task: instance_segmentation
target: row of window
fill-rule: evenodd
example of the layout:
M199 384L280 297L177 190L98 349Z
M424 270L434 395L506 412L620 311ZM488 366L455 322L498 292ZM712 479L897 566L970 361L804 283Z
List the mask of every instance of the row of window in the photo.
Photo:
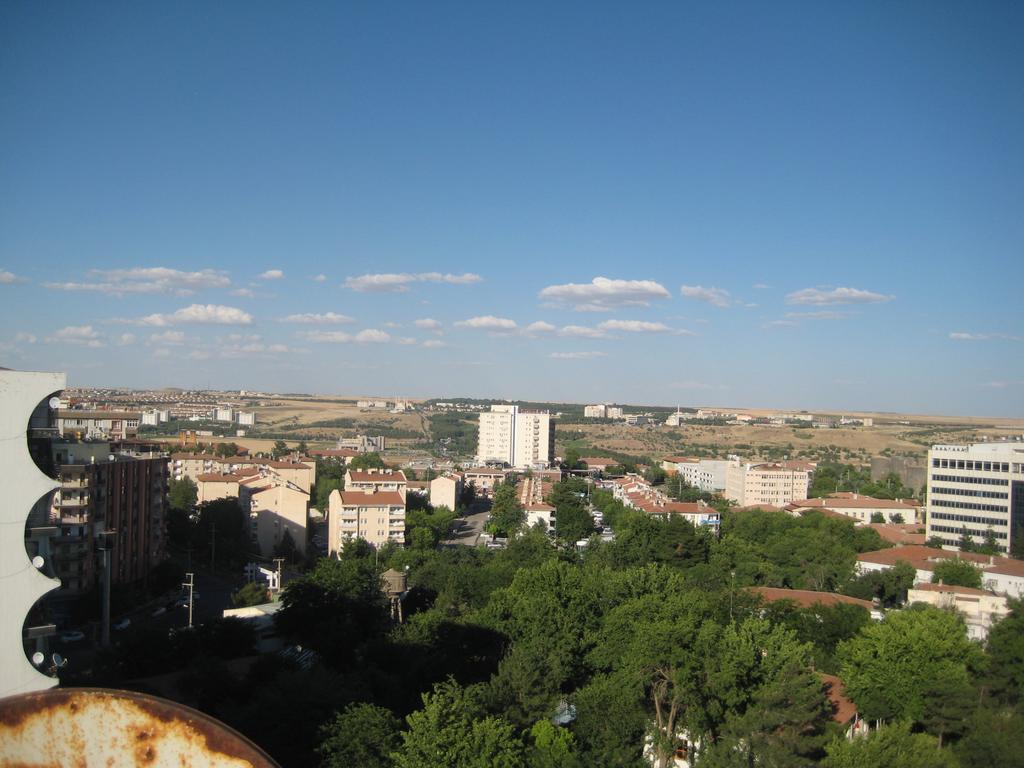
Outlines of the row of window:
M936 507L940 507L964 509L970 509L984 511L1004 513L1008 511L1006 506L998 505L956 501L951 501L943 499L934 499L930 501L930 505Z
M933 512L931 516L931 520L947 520L972 524L1005 528L1008 521L1001 519L949 513Z
M1010 464L1007 462L1001 462L962 460L944 459L934 458L932 461L932 466L938 468L965 469L977 471L1010 472Z
M962 533L962 527L956 527L933 525L931 530L947 533L959 534ZM988 530L981 534L976 531L971 531L972 536L978 535L987 536L990 532L995 539L1006 539L1007 535L1006 533L1001 531Z
M1004 486L1008 486L1009 482L1007 479L999 478L977 477L969 476L955 476L934 474L930 477L933 481L991 485Z
M931 493L936 493L950 495L978 497L1004 499L1008 498L1008 492L957 488L953 488L941 486L933 486L930 490Z

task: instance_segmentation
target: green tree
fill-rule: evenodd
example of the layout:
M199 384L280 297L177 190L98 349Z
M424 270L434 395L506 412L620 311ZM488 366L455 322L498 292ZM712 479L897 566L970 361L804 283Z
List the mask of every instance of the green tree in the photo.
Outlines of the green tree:
M289 453L288 446L284 440L276 440L273 446L271 454L274 459L279 459Z
M487 716L477 696L472 692L462 688L453 679L436 685L433 692L423 694L423 708L406 717L407 729L401 733L401 745L392 755L392 764L397 768L506 768L525 768L525 750L512 725L500 717Z
M231 601L233 606L237 608L246 607L262 604L268 602L268 591L266 585L261 582L250 582L242 587L231 595Z
M874 512L871 516L870 522L873 524L884 524L886 521L884 514L880 512Z
M959 549L963 552L972 552L976 550L976 545L972 536L969 530L966 526L963 525L960 536Z
M553 725L549 720L545 719L535 723L529 730L529 739L532 744L528 752L528 765L532 768L581 768L582 764L578 756L576 740L570 730Z
M989 662L988 675L988 684L997 701L1010 706L1019 706L1024 700L1024 609L1024 605L1019 601L1010 601L1011 612L991 629L988 636L987 646Z
M364 453L350 459L347 465L348 469L356 470L377 469L384 469L388 467L380 455L376 452Z
M518 500L514 483L504 482L495 487L489 521L486 526L488 531L498 536L511 536L518 532L526 521L526 514Z
M826 728L830 720L831 710L824 694L821 678L794 659L758 689L745 712L740 716L727 720L722 737L700 761L700 765L712 768L745 768L763 765L779 768L801 768L815 762L824 755L824 747L827 741Z
M170 479L168 485L168 503L171 509L179 510L189 512L195 507L197 500L197 485L188 477L183 477L180 479Z
M1024 768L1024 714L1014 709L978 708L966 726L966 733L956 746L956 752L960 759L961 768Z
M580 451L574 447L570 446L565 450L562 462L563 466L567 469L572 470L579 468L580 464Z
M214 453L220 457L229 458L238 455L238 448L237 444L230 442L227 443L221 442L217 444Z
M323 768L391 768L390 754L400 745L401 723L390 710L368 703L355 703L349 705L321 728L322 742L318 748Z
M926 544L927 547L937 549L942 549L944 545L944 542L942 538L938 536L932 536L927 539Z
M933 680L944 679L961 684L968 682L968 670L976 667L980 661L980 651L967 638L962 616L927 606L915 606L909 609L888 614L884 621L867 625L856 638L840 643L837 652L847 695L856 703L861 714L868 719L923 721L927 693Z
M908 722L896 722L879 729L867 737L848 740L841 738L834 740L827 748L828 757L822 762L823 768L919 768L958 768L958 761L951 751L941 749L937 739L924 733L912 733Z
M993 530L990 526L986 531L983 543L978 547L977 551L983 554L996 555L1000 555L1004 554L1003 548L996 537Z
M561 541L572 544L579 540L587 538L594 531L593 520L588 510L585 495L588 489L586 482L576 477L570 477L563 481L555 483L549 496L549 502L556 508L554 525L556 534Z
M296 450L300 456L307 456L309 451L307 443L303 440L298 443Z
M596 675L572 696L577 716L571 728L578 739L581 761L586 766L621 766L627 768L648 768L651 764L642 758L641 752L648 716L643 707L644 695L642 684L634 675L624 672Z
M935 565L933 570L932 583L942 583L948 585L956 585L978 589L982 588L982 578L981 571L969 561L958 559L944 559Z
M941 748L947 736L959 736L964 732L966 722L977 706L977 694L973 686L965 680L953 678L938 678L928 682L923 690L924 708L921 721L927 731L937 737Z

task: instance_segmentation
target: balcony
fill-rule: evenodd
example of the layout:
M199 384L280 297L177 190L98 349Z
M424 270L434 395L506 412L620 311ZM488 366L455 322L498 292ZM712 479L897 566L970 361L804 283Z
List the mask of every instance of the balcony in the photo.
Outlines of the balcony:
M89 499L88 495L81 495L83 496L62 497L54 501L56 506L62 509L86 507L88 505Z

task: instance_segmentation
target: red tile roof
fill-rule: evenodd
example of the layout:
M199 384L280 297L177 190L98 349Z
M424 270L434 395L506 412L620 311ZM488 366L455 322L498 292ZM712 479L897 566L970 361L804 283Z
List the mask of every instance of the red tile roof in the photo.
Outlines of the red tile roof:
M912 524L885 524L875 523L868 526L878 532L885 541L895 544L908 545L924 545L926 541L925 532L917 533L923 526Z
M843 603L858 606L870 611L873 607L872 602L835 593L767 587L750 587L749 590L762 596L766 601L773 602L787 600L794 602L802 607L810 607L814 605L832 606Z
M209 473L205 473L197 476L197 480L203 482L212 482L235 483L239 482L239 477L231 474Z
M888 509L911 512L918 508L920 504L883 499L879 499L868 496L862 496L851 494L835 494L825 498L820 497L793 501L792 505L797 507L828 508L835 510L848 509Z
M367 493L360 491L339 491L343 506L399 506L404 508L405 502L400 493L393 491L385 491L381 492Z
M826 695L832 707L832 720L844 725L852 720L857 714L856 705L844 694L844 684L839 677L818 672L818 674L824 685Z

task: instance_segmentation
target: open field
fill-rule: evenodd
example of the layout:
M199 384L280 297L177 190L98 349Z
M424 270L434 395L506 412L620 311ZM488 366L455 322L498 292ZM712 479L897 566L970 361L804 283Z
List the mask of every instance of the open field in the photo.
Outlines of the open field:
M876 426L823 429L743 425L730 426L686 425L680 427L652 426L631 427L624 424L557 423L556 453L561 455L570 445L585 454L613 453L660 458L668 455L721 456L734 453L750 459L807 458L831 458L865 464L874 455L923 457L931 445L939 443L961 443L1020 437L1024 432L1024 419L953 417L915 414L842 412L851 417L872 417ZM360 434L387 436L389 459L423 457L435 440L427 416L419 411L396 413L358 408L352 396L269 397L256 407L257 426L241 438L227 438L253 451L269 451L277 438L293 446L304 440L311 448L331 447L339 437ZM776 410L735 408L727 410L758 416L776 415ZM471 426L476 417L465 413L462 418Z

